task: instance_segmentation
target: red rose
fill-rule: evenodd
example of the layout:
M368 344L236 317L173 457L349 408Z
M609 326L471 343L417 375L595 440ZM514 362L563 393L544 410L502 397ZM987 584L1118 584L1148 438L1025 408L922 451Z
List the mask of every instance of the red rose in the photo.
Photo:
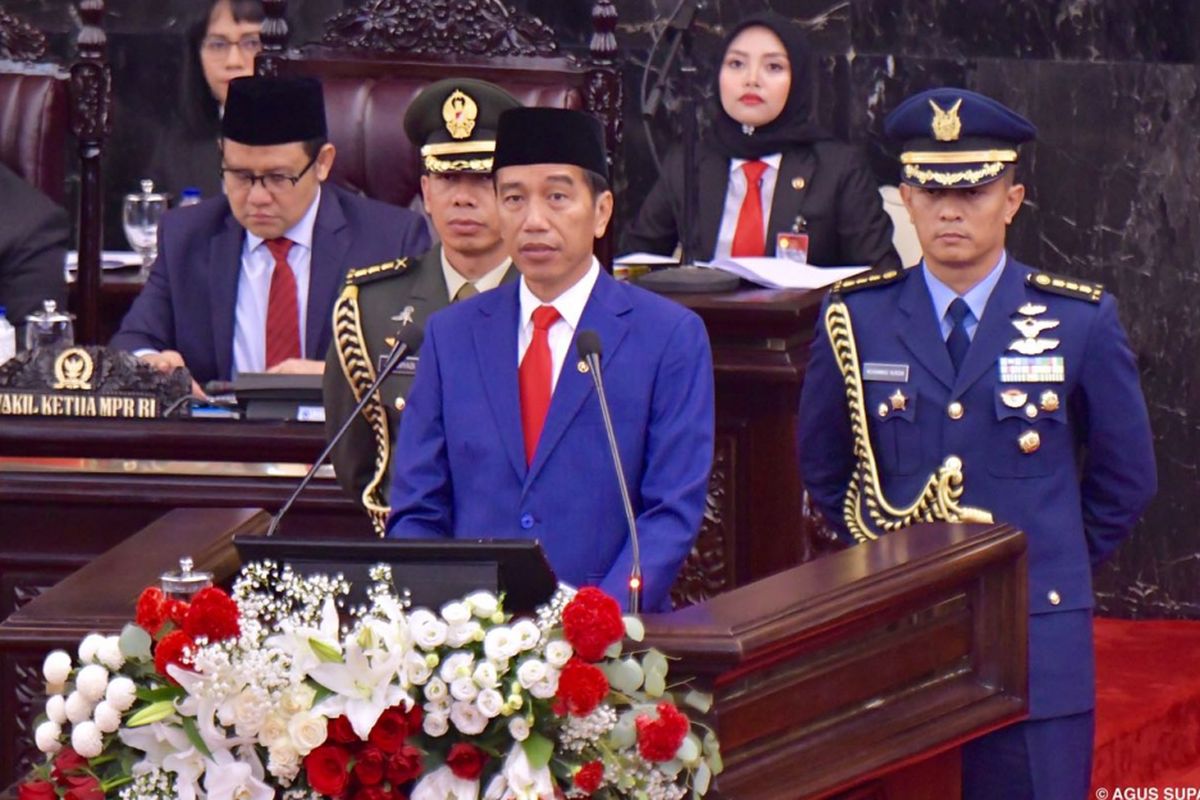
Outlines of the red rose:
M423 710L420 704L414 703L411 709L406 713L407 725L410 735L421 732L423 725Z
M404 745L395 753L390 756L387 766L387 778L394 788L400 785L416 779L422 773L422 751L416 747L409 745Z
M52 776L59 785L63 785L69 775L87 768L88 764L87 760L70 747L64 747L53 760Z
M390 796L390 800L409 800L408 794L398 789L397 787L393 786L392 791Z
M374 785L359 788L353 795L353 800L391 800L391 792L380 786Z
M326 744L316 748L305 757L304 764L309 784L317 793L333 797L339 795L346 789L350 775L348 767L351 759L350 752L339 746Z
M486 757L482 750L475 746L467 743L456 743L450 749L445 762L457 777L467 780L477 780L483 769Z
M564 635L579 656L588 661L599 661L608 647L624 637L625 629L618 602L602 591L593 587L582 588L564 609L562 616Z
M590 714L603 700L609 692L609 683L600 669L574 656L564 667L559 678L557 696L570 714L581 717Z
M327 738L331 741L336 743L347 744L356 743L360 741L358 736L354 731L351 723L347 717L343 715L327 721Z
M210 642L216 642L236 637L240 633L237 604L222 590L215 587L204 588L194 596L187 610L183 623L183 630L194 639L205 637Z
M574 785L576 789L589 795L595 792L599 787L603 778L604 769L601 761L596 760L582 766L574 776Z
M396 706L385 710L380 716L369 734L369 741L385 753L391 754L397 752L403 744L405 739L409 734L407 718L402 707Z
M57 795L54 785L48 781L34 781L21 784L18 791L18 800L57 800Z
M178 684L167 672L168 665L175 664L186 667L190 667L191 659L185 652L195 648L195 643L191 637L183 631L175 630L166 635L156 646L154 652L155 667L158 673L166 678L173 684Z
M645 715L639 715L636 720L638 750L644 759L653 762L664 762L673 759L690 728L690 720L670 703L662 702L657 705L658 719L652 719Z
M383 781L387 757L378 747L366 746L356 753L352 773L361 785L365 787L374 787Z
M94 775L81 775L66 778L67 791L63 800L104 800L105 795L100 783Z
M136 604L135 623L152 636L157 634L167 619L166 598L164 593L159 587L148 587L142 591Z

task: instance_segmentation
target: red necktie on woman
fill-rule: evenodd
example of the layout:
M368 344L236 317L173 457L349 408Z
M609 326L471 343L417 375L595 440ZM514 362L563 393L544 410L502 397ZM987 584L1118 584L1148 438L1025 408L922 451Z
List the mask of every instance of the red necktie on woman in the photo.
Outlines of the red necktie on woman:
M763 223L763 210L761 192L761 180L768 166L764 161L748 161L742 165L747 184L746 194L739 213L731 248L731 257L762 257L765 252L765 235Z
M301 352L296 278L286 258L294 242L285 238L278 238L265 242L275 261L269 292L265 334L266 352L266 365L268 369L289 358L301 358Z
M561 316L554 306L543 305L535 309L532 316L534 328L532 339L519 366L519 388L522 424L527 465L532 463L545 421L550 403L553 365L548 340L548 330Z

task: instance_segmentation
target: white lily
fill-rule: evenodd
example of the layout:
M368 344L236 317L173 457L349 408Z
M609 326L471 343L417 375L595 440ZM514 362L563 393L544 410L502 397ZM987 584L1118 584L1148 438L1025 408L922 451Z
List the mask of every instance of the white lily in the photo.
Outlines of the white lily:
M529 762L522 745L518 743L511 748L500 773L495 776L489 784L483 800L539 800L556 796L554 782L548 767L534 769Z
M208 763L204 784L208 800L273 800L276 791L264 782L264 769L252 747L241 748L237 757L227 750L214 753L214 759Z
M292 656L292 675L302 677L309 674L312 668L324 663L313 647L313 642L328 652L341 652L341 645L339 641L339 619L336 604L333 598L327 597L323 603L320 622L317 627L305 626L285 626L284 631L267 639L266 643L267 647L279 648Z
M414 787L411 796L411 800L479 800L479 781L460 778L453 773L449 767L443 766L421 778Z
M373 659L366 653L355 636L346 642L341 663L323 662L311 669L309 674L319 684L334 693L319 703L313 710L328 719L341 715L347 716L356 734L365 741L383 711L404 701L410 707L411 701L403 688L393 682L403 665L404 652L381 654Z

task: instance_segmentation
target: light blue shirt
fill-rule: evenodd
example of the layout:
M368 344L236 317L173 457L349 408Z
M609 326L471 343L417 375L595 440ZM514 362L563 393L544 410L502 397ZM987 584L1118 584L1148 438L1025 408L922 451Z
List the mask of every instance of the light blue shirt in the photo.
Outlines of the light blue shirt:
M969 312L964 319L964 323L968 337L972 339L984 312L988 300L999 280L1007 261L1006 251L1002 251L998 264L991 270L987 276L961 297L968 304ZM922 260L921 268L933 305L934 312L938 320L943 339L947 339L953 327L953 321L948 314L948 309L953 300L960 296L956 292L933 275Z

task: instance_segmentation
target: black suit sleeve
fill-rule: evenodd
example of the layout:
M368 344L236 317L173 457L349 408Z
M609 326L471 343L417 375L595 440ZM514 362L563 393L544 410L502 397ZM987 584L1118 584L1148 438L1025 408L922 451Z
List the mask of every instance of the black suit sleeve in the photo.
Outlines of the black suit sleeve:
M892 243L893 226L883 206L877 182L871 172L865 157L857 148L849 149L850 156L837 199L838 235L843 264L879 266L894 268L902 267L901 260Z
M682 194L682 159L678 151L672 151L663 162L663 169L647 197L621 239L620 253L644 252L665 255L673 253L679 241L679 227L677 215L677 203Z
M23 321L28 314L40 309L44 299L56 300L60 309L65 308L67 296L64 268L69 235L67 214L63 209L7 168L0 167L4 174L0 178L0 207L4 215L4 224L0 228L0 305L6 306L6 317L16 327L19 342L23 332Z

